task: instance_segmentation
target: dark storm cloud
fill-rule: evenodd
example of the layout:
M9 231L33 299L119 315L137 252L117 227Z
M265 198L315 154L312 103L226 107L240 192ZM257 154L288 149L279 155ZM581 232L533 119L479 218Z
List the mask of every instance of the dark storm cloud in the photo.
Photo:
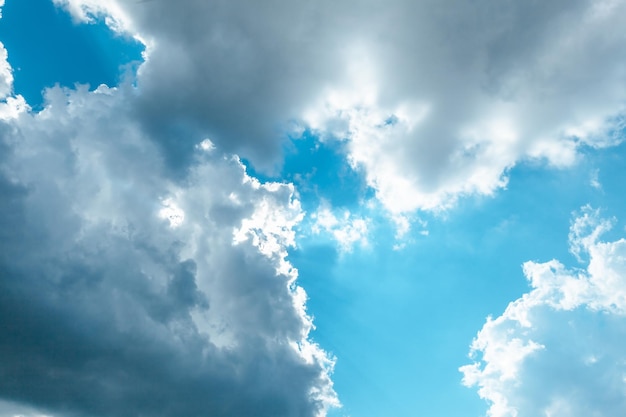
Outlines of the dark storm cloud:
M36 114L25 111L1 121L0 230L0 398L57 415L80 416L201 416L317 416L335 401L327 371L330 363L323 352L307 340L310 322L303 309L301 293L293 283L293 273L282 269L291 226L300 219L300 210L290 185L262 185L248 178L237 159L199 147L183 181L172 182L158 147L142 133L141 124L127 110L129 90L100 88L96 92L49 89L45 109ZM268 251L262 245L270 240L278 245ZM266 229L273 221L283 228ZM270 209L271 221L266 220L264 209ZM213 215L227 209L231 216ZM239 230L236 244L233 231Z

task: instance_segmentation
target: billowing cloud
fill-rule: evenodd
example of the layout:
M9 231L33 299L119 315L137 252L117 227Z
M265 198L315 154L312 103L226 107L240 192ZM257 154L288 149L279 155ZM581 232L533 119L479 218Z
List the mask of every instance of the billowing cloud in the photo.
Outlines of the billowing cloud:
M597 210L585 207L572 224L570 238L572 252L587 263L586 269L569 269L556 260L543 263L525 262L523 269L532 287L531 291L509 305L504 313L495 319L489 318L472 343L471 354L477 362L462 368L464 385L478 387L480 396L490 402L489 417L520 417L549 416L558 417L613 416L626 408L626 356L622 347L626 331L626 239L603 242L599 237L611 227L611 221L601 219Z
M382 5L378 2L318 1L275 1L266 3L244 0L226 2L99 0L54 0L84 21L92 14L108 15L113 26L139 36L148 46L147 61L139 70L137 99L142 120L158 134L173 161L180 163L192 146L179 138L181 125L213 138L218 145L252 159L257 166L268 167L276 163L282 139L296 126L312 128L322 136L347 139L348 161L364 169L368 181L385 207L395 215L421 209L437 210L451 205L460 195L489 194L507 185L507 171L521 160L538 159L558 167L575 163L579 146L606 146L618 142L626 95L624 80L626 34L617 29L626 17L626 2L613 0L522 2L489 0L444 2L393 0Z
M173 416L196 415L227 416L321 416L337 401L330 378L333 360L307 337L312 325L304 306L306 295L295 283L297 272L286 260L286 250L294 241L293 228L304 216L290 184L262 183L247 175L240 161L207 140L198 143L183 174L171 171L157 142L152 140L134 108L134 87L127 84L114 89L102 85L95 90L48 88L43 111L31 112L21 98L9 96L1 103L0 138L0 352L0 410L36 415L117 416ZM3 72L3 82L10 86L10 78Z
M294 283L295 271L286 260L286 248L293 243L293 228L303 215L290 184L262 184L246 174L235 153L268 170L280 162L280 148L287 136L309 128L325 140L345 140L348 162L361 169L398 226L400 236L407 231L412 210L440 210L466 194L489 194L507 185L506 171L523 159L538 159L559 167L574 163L580 146L602 147L620 142L624 101L625 34L619 30L626 16L626 3L618 0L559 0L550 2L393 0L389 2L279 1L52 0L83 23L99 15L116 31L136 36L147 48L135 78L116 88L48 89L44 111L32 113L22 97L12 95L12 76L4 48L0 48L0 271L0 349L0 391L6 400L50 412L84 415L196 415L315 416L337 401L328 375L333 361L307 337L312 324L304 311L305 293ZM602 415L604 406L622 408L623 359L613 340L622 340L623 241L604 242L573 227L572 252L590 259L586 271L569 270L557 262L524 265L534 290L484 327L473 346L482 361L463 369L467 385L478 385L482 396L492 402L492 415ZM577 381L595 381L583 390ZM350 230L336 224L327 230ZM608 331L593 334L600 324Z

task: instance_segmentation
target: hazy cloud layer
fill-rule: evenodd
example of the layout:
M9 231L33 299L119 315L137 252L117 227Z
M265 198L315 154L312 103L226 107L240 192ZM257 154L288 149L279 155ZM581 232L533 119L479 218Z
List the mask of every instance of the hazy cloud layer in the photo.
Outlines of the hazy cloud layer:
M600 218L597 210L585 207L572 224L570 238L571 250L587 264L584 269L569 269L556 260L543 263L528 262L524 264L524 272L532 287L531 291L509 305L504 313L495 319L489 318L472 345L472 355L477 361L461 368L466 386L478 386L480 396L490 401L489 417L532 417L537 416L582 417L591 416L612 417L626 408L626 355L623 349L623 341L626 334L626 239L606 242L600 240L600 235L611 227L611 222Z
M237 158L224 154L207 139L196 146L183 176L170 177L161 148L147 136L142 122L134 118L133 87L109 88L101 85L96 91L47 89L45 108L37 114L28 110L20 97L9 97L0 104L0 323L0 399L55 415L100 416L245 416L318 416L337 401L328 375L333 363L307 336L312 325L304 310L305 292L294 283L296 272L285 259L287 247L293 244L293 228L303 216L291 184L261 183L248 176ZM6 402L1 409L21 409Z
M432 0L379 2L319 1L252 1L206 2L202 1L54 0L82 20L97 13L110 15L116 26L139 36L149 45L147 62L140 68L138 101L142 121L160 135L174 162L184 159L192 145L179 137L182 125L210 135L218 144L252 159L259 166L268 167L278 161L279 147L287 132L303 127L313 128L324 136L348 139L349 161L365 170L366 178L388 210L396 214L421 209L438 209L452 204L461 195L476 193L489 194L506 185L506 170L523 159L539 159L560 167L574 162L580 145L605 146L619 141L610 129L621 128L625 97L626 35L619 28L626 17L626 2L615 0L592 0L528 2L490 0L437 2Z

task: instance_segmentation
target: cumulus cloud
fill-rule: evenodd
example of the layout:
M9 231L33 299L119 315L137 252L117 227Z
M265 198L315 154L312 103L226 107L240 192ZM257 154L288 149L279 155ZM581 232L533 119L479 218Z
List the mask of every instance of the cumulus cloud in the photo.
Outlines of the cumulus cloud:
M114 26L140 37L148 45L147 60L139 71L137 107L145 124L152 127L176 164L185 158L192 146L179 136L182 124L198 135L208 135L224 148L241 154L267 169L279 160L280 143L293 126L309 127L323 136L346 139L349 162L361 167L383 205L395 215L420 209L439 210L453 204L460 196L477 193L489 195L507 185L507 171L521 160L536 159L558 167L574 164L579 146L607 146L618 142L626 95L624 33L618 29L626 16L626 2L613 0L522 2L490 0L448 2L393 0L387 3L336 1L274 1L262 4L249 0L224 2L100 0L54 0L83 21L94 15L107 15Z
M342 214L337 217L332 211L328 204L324 203L311 216L314 223L311 229L314 234L328 233L339 245L341 252L351 252L356 243L363 247L368 245L367 234L368 236L368 220L364 218L352 215L349 210L343 210Z
M409 12L405 7L391 8L388 20L396 30L370 45L374 52L367 65L376 69L373 73L355 72L356 85L337 89L309 115L310 123L324 133L345 138L349 143L351 163L366 168L368 183L376 189L378 197L393 214L419 209L439 210L453 204L459 196L476 193L488 195L507 185L506 171L522 159L540 159L558 167L573 164L579 145L606 146L621 140L610 131L622 128L624 85L622 76L625 63L614 55L623 48L623 34L605 30L617 24L626 12L624 2L571 2L527 3L481 1L477 2L450 2L438 7L426 1Z
M569 269L556 260L543 263L526 262L522 268L533 290L510 304L502 315L494 319L490 317L471 345L471 355L476 361L460 368L465 386L477 386L479 395L490 403L488 415L494 417L518 417L551 416L556 417L613 416L626 408L626 356L623 350L626 325L626 239L606 242L600 240L600 235L610 227L611 222L600 218L598 211L585 206L571 225L570 243L574 253L588 264L584 269L574 268Z
M333 360L308 338L312 324L305 310L306 293L295 283L297 272L285 259L287 247L293 244L293 228L304 216L291 184L259 182L247 174L239 159L203 141L194 150L183 174L172 174L163 153L133 109L136 90L130 84L112 88L101 86L95 90L50 88L45 93L45 107L34 113L12 96L3 101L0 125L0 279L0 411L28 415L124 416L177 416L188 415L323 416L337 401L330 378ZM10 85L9 73L2 72L3 81Z
M336 401L327 372L333 363L307 336L311 325L303 306L305 295L294 283L295 272L285 259L285 247L293 243L293 227L303 216L289 184L262 184L247 175L236 158L222 156L236 153L267 170L279 163L281 145L288 135L308 127L327 140L346 140L350 164L363 168L368 182L403 233L409 223L406 214L419 209L440 210L468 193L490 194L507 185L506 171L523 159L539 159L558 167L575 163L579 146L609 146L620 141L624 98L625 34L619 29L626 16L626 2L613 0L559 0L550 2L393 0L389 2L308 1L205 1L53 0L82 23L101 16L117 32L130 34L146 44L145 58L132 84L113 89L47 90L45 110L33 114L21 97L11 95L11 73L4 48L0 48L0 214L0 261L1 309L3 362L0 366L0 389L5 398L47 409L94 415L180 415L210 412L216 415L316 415ZM486 362L465 368L466 383L479 385L482 395L493 402L492 414L531 409L562 415L596 407L582 395L574 397L581 407L564 412L575 385L553 384L563 390L535 390L544 400L528 402L539 383L525 385L527 397L514 388L553 358L570 358L577 373L598 372L607 404L616 401L621 365L607 338L619 338L620 307L618 294L620 241L605 243L593 239L574 245L591 258L586 272L569 271L559 264L526 264L525 271L535 289L480 332L474 347ZM609 321L611 331L590 341L585 368L566 344L551 349L556 335L541 332L554 322L577 323L578 315ZM560 326L559 330L567 341L595 327ZM555 378L566 371L556 367Z

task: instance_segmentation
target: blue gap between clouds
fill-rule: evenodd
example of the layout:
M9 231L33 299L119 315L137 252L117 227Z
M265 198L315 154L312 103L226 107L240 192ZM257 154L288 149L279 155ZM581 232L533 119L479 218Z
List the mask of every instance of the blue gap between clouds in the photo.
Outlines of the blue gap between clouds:
M112 86L117 85L125 73L124 66L141 60L143 45L133 39L116 35L101 20L91 24L74 24L68 13L55 7L51 0L6 0L0 21L0 40L8 51L8 60L13 68L15 93L22 95L34 110L41 109L43 103L42 90L57 84L72 88L76 83L89 84L92 89L101 84ZM46 35L40 36L43 31Z
M377 417L390 413L400 416L423 415L455 417L484 414L486 406L473 389L463 388L457 367L471 362L466 356L472 339L483 324L487 315L500 316L508 303L530 290L522 272L522 263L528 261L545 262L555 258L570 268L584 267L568 252L568 233L573 214L586 204L600 209L603 217L616 217L618 221L614 229L602 239L613 240L623 236L626 219L626 205L623 199L623 184L626 179L626 144L605 149L581 149L583 156L575 166L565 169L547 168L543 162L521 162L509 172L509 185L491 197L464 198L443 217L428 216L430 236L414 236L414 242L401 252L392 251L393 233L376 229L372 250L357 251L342 258L332 246L305 239L289 257L300 270L300 281L310 297L307 305L316 322L315 340L339 357L333 381L346 407L331 416ZM591 185L592 174L599 169L600 190Z
M486 408L473 389L462 388L457 367L469 362L465 356L471 339L482 325L487 314L501 315L506 304L528 290L521 271L521 263L527 260L544 262L556 257L569 267L579 266L567 251L567 234L572 212L587 204L604 209L607 217L616 216L619 222L610 238L622 236L626 212L623 199L626 159L626 145L606 150L585 150L585 160L570 170L552 170L529 164L521 164L512 170L508 190L501 190L492 198L469 198L464 200L444 218L429 218L430 236L421 238L401 252L393 252L393 231L375 230L374 249L341 257L330 243L303 241L300 248L291 252L290 259L300 271L300 282L309 294L308 309L316 318L315 340L339 357L335 377L336 387L346 407L337 413L365 417L422 415L456 417L478 414ZM46 0L7 0L0 23L0 38L9 52L9 61L14 69L16 92L23 95L34 109L42 104L41 90L57 83L68 86L80 83L116 85L122 73L121 65L140 58L142 46L131 40L116 37L102 22L92 25L73 25L69 16ZM321 142L309 131L300 138L293 139L285 149L285 163L277 177L264 176L244 161L250 174L262 180L292 181L298 189L304 209L313 213L323 197L333 206L357 211L360 202L372 196L361 174L346 164L341 142ZM602 190L589 186L589 173L598 168ZM49 36L35 38L43 26Z
M358 210L361 202L373 197L373 190L368 187L362 173L349 166L346 161L346 153L343 142L336 140L322 141L313 132L305 131L300 137L288 139L283 149L284 157L284 162L277 175L270 175L257 171L247 159L241 159L248 173L262 181L287 181L293 183L297 190L304 209L310 213L315 211L323 199L332 207Z

